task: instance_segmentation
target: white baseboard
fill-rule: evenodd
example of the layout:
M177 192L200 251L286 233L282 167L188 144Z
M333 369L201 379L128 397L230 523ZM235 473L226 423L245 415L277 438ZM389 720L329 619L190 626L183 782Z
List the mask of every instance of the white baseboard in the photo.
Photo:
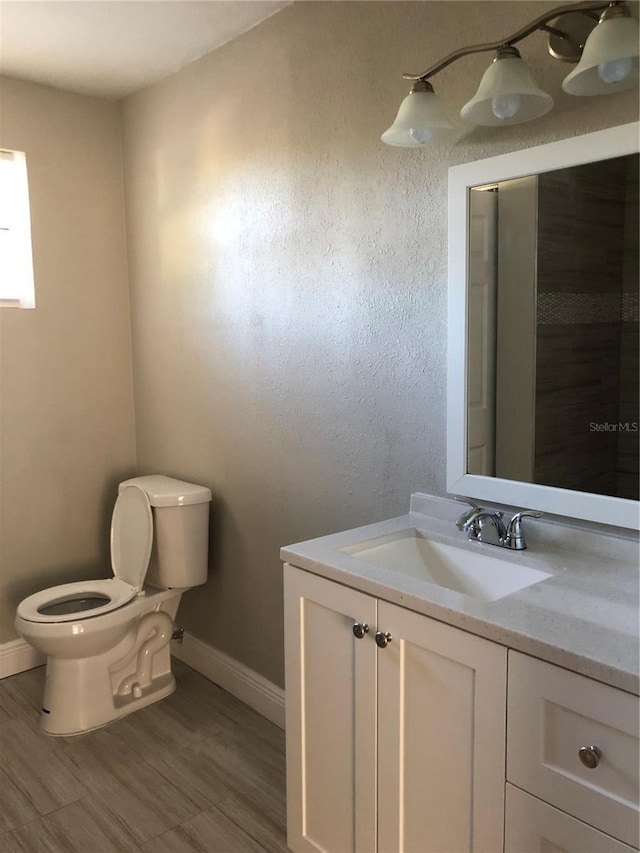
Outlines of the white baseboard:
M172 654L177 658L252 708L283 730L285 727L285 707L284 690L241 663L213 647L185 632L182 642L172 642Z
M0 680L41 665L45 663L46 658L40 654L28 643L22 639L17 639L0 645Z

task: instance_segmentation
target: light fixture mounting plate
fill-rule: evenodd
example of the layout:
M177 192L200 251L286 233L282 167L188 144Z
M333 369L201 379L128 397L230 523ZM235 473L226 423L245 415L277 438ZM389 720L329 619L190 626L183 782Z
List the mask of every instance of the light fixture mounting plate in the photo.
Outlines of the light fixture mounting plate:
M569 12L550 22L550 26L555 30L562 32L564 36L552 32L549 36L548 50L551 56L563 62L577 63L581 57L583 48L587 38L597 24L596 20L589 15L579 12Z

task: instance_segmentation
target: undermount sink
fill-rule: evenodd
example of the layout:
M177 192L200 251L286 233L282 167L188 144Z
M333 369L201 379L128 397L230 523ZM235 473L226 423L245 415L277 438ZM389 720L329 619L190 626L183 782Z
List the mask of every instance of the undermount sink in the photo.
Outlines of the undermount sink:
M417 530L413 528L345 547L339 551L377 566L435 584L464 594L478 600L487 602L496 600L551 577L548 573L512 562L508 559L497 559L486 553L475 553L469 550L427 539Z

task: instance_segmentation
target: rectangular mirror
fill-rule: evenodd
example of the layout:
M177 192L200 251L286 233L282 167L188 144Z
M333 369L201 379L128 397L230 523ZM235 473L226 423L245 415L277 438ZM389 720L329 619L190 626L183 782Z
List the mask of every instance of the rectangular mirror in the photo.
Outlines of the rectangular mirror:
M447 485L451 493L634 529L639 528L638 479L638 420L640 376L638 366L638 123L634 123L449 169L449 345Z

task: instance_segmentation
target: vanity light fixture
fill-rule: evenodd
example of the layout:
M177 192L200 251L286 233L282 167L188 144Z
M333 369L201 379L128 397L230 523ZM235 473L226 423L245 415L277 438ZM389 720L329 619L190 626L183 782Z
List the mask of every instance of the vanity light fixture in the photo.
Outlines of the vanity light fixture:
M474 125L495 126L525 122L542 116L553 107L554 102L551 96L538 87L520 56L519 50L512 46L499 47L493 61L483 76L476 94L461 110L461 117Z
M444 138L453 132L454 126L447 116L443 105L434 92L430 79L446 67L464 56L482 52L496 52L493 61L483 76L476 94L461 110L461 117L474 125L493 126L522 123L542 116L553 107L553 98L536 84L514 45L539 30L549 33L549 52L553 58L578 64L564 81L562 87L567 94L586 96L612 93L638 86L639 27L623 0L587 0L551 10L502 40L458 49L418 75L406 73L402 77L413 82L410 94L403 100L394 123L381 137L386 144L403 147L416 147Z
M435 93L432 86L428 81L420 79L415 82L410 91L401 104L396 119L391 127L380 137L386 144L403 147L416 147L449 135L454 127L447 117L444 105Z
M571 95L584 96L604 94L631 88L638 84L638 54L639 32L638 21L631 17L628 7L623 3L610 5L602 14L599 22L585 44L580 61L575 69L567 76L562 85L563 90Z

